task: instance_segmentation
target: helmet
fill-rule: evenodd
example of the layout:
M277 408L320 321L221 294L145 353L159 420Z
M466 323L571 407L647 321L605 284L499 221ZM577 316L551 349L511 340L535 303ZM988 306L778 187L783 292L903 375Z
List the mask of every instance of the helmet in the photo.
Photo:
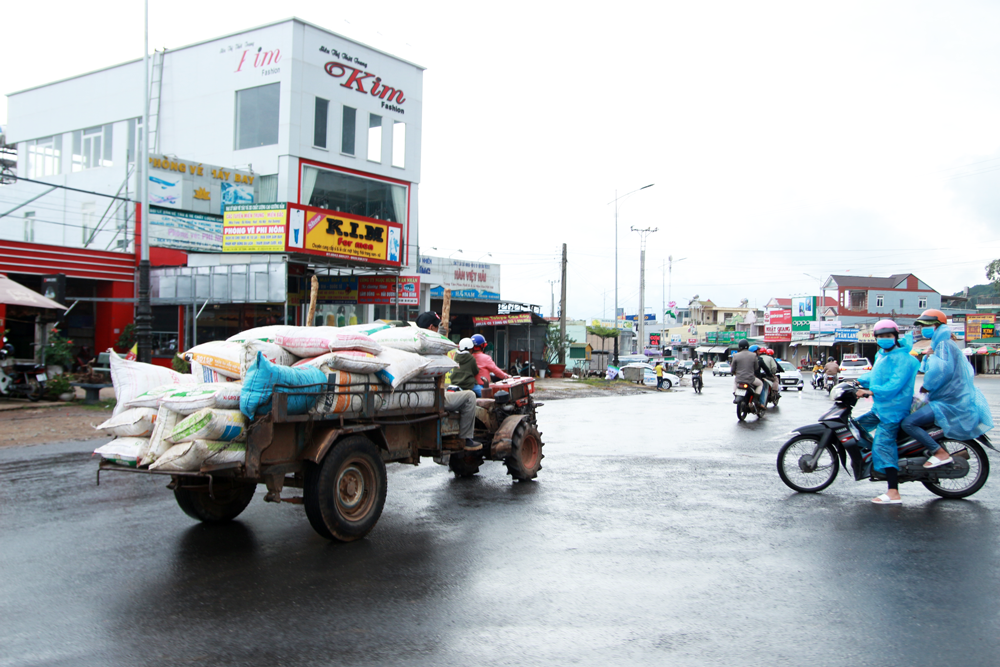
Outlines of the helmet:
M416 322L417 327L423 329L428 329L432 326L437 326L440 324L441 320L440 316L436 313L429 311L422 313L417 317Z
M769 348L767 348L765 352L767 355L772 356L774 355L774 353L773 349Z
M915 325L928 325L947 324L947 317L942 311L935 309L927 309L915 320Z
M749 345L748 341L746 339L742 339L738 342L737 346L739 350L744 350L748 349Z
M873 334L876 336L892 333L898 338L899 334L899 327L894 321L887 319L879 321L874 325Z
M471 339L472 342L475 347L486 346L487 342L484 336L480 334L474 334Z
M472 339L468 338L464 338L459 341L458 348L461 351L468 351L474 349L474 344Z
M829 362L835 362L835 358L833 356L829 356L827 360Z
M760 347L756 344L749 347L749 351L757 353L760 349Z

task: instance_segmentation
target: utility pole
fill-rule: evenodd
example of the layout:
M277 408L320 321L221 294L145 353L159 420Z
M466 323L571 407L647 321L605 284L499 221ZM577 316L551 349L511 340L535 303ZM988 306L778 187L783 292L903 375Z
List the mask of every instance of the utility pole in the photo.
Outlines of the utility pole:
M554 284L560 281L552 279L547 281L550 285L550 297L551 301L550 308L550 317L555 318L554 293Z
M668 287L668 301L672 303L672 267L673 259L671 254L668 258L668 272L669 276ZM688 258L684 257L677 260L678 262L683 261Z
M615 282L614 316L613 314L614 327L620 332L618 321L618 236L617 232L618 226L618 215L619 201L639 191L653 187L652 183L618 197L616 188L615 195L615 199L608 204L614 203L615 207ZM617 335L614 342L614 356L613 362L616 367L619 362L619 343Z
M639 343L637 347L637 353L643 354L646 346L644 319L644 276L645 258L646 240L649 234L656 232L659 228L653 228L637 229L631 226L631 231L640 233L640 272L639 311L637 319L639 324Z
M566 284L567 262L567 244L563 243L562 248L561 296L560 307L560 335L559 364L565 364L565 359L566 321L567 315L566 300L567 296L566 293L567 289Z
M141 187L141 241L138 286L138 300L135 317L136 329L137 355L138 360L145 363L151 363L152 340L152 316L149 291L150 284L149 225L148 167L149 155L149 118L150 94L148 43L148 0L144 4L145 8L144 23L144 55L143 59L144 75L142 145L143 151L135 158L140 161ZM192 326L197 326L196 320Z

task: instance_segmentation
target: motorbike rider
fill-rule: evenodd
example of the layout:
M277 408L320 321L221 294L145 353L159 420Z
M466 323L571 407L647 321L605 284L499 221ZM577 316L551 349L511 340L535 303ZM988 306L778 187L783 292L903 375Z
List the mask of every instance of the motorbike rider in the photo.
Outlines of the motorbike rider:
M828 378L832 378L834 383L836 383L840 370L839 364L838 364L833 356L830 356L824 367L824 375Z
M909 413L912 402L913 389L919 364L910 353L912 346L912 335L908 334L901 341L898 327L893 320L881 320L875 324L873 332L879 349L872 370L858 378L858 382L863 388L857 391L858 397L871 396L874 402L872 410L857 419L857 423L870 432L877 426L873 440L872 451L873 469L886 475L888 488L886 493L878 496L870 501L876 504L898 504L902 503L898 488L898 460L897 435L900 424Z
M758 352L761 360L768 369L770 373L771 386L773 391L780 391L780 387L778 379L778 374L781 370L777 362L773 357L774 351L769 348L760 348Z
M489 387L491 383L490 375L493 374L498 380L506 379L510 376L496 365L490 355L485 352L487 342L484 336L480 334L474 334L471 339L473 345L472 354L476 362L478 369L478 373L476 379L477 384L485 387Z
M448 412L455 412L459 414L459 437L465 440L464 451L477 451L482 449L482 445L473 439L477 396L473 390L461 390L455 391L444 391L444 409ZM436 313L428 311L419 315L416 321L418 327L437 332L441 319ZM478 373L478 366L474 370L467 366L471 386L475 386L475 378ZM456 359L460 365L459 369L452 370L452 382L454 385L455 375L461 370L462 362ZM471 354L466 354L474 365L475 361ZM469 347L471 349L471 339Z
M704 365L700 357L694 359L692 366L692 370L700 371L704 369Z
M991 412L984 396L974 385L972 367L954 341L944 313L936 309L927 309L916 319L915 326L921 327L921 334L932 341L923 363L924 374L921 391L928 394L929 403L906 417L901 424L904 431L926 447L932 453L923 467L932 468L951 463L952 457L928 435L925 428L935 424L942 429L946 437L958 440L974 439L994 427Z
M734 389L739 387L742 382L751 385L754 393L760 396L760 404L765 405L766 397L763 382L759 379L761 363L755 352L750 350L750 345L746 339L741 339L737 345L739 351L731 358L731 371L734 378ZM734 403L739 403L739 397L734 397Z

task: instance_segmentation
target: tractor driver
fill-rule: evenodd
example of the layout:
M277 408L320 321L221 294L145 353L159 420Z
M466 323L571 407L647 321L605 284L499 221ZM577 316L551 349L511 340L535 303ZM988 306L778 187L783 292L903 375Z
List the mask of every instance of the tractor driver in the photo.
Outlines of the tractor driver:
M476 403L477 397L473 391L463 390L444 392L444 409L449 412L459 413L460 427L459 437L465 440L464 451L477 451L482 449L482 445L473 439ZM428 311L420 314L417 318L416 323L418 327L429 331L438 332L441 319L436 313Z

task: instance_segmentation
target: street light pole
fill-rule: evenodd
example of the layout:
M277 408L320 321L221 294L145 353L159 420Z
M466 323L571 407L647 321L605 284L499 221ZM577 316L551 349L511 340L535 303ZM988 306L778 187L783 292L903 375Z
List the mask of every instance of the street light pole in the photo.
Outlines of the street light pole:
M616 332L620 334L620 330L618 324L618 221L618 211L619 207L618 202L628 196L642 190L653 187L652 183L627 193L619 197L616 188L615 195L615 199L608 204L614 203L615 207L615 271L614 308L613 319ZM619 362L619 335L614 338L614 352L613 365L618 366Z
M142 181L140 189L141 195L141 239L138 288L138 300L135 317L136 329L137 357L140 362L151 363L152 336L151 328L152 318L149 289L150 285L149 231L148 163L149 159L149 93L148 18L148 0L144 4L144 55L143 60L144 74L142 146L144 151L135 157L141 164L140 172Z
M668 285L668 302L672 302L672 266L673 260L672 255L668 257L668 274L669 278ZM685 258L681 258L675 261L680 262L686 260L686 256Z
M658 228L653 228L637 229L631 226L631 231L640 233L640 288L639 295L640 299L638 316L639 326L639 343L637 347L637 353L645 353L646 344L644 320L645 322L644 289L644 275L645 259L646 239L649 234L658 231Z

